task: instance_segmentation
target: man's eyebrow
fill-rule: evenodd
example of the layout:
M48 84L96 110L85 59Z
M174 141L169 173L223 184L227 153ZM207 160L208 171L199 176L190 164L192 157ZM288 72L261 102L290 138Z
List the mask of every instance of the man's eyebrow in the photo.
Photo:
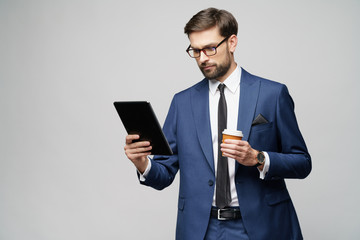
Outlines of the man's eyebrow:
M190 43L190 48L195 49L202 49L207 48L216 47L217 43L210 43L206 45L201 48L197 48L193 47Z

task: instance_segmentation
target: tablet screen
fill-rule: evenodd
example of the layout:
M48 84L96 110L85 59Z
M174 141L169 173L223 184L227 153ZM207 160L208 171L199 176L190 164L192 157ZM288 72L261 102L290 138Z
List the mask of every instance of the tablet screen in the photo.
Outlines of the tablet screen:
M154 155L172 155L173 153L165 136L163 132L156 116L152 108L150 103L145 101L119 101L113 103L123 124L128 134L136 134L140 135L140 139L136 141L150 141L152 147L151 154Z

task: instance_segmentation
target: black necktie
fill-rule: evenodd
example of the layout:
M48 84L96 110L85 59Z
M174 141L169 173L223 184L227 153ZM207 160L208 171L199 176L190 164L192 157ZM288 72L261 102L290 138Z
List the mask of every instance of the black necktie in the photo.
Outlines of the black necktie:
M218 208L223 208L230 205L231 199L230 186L230 182L228 168L228 162L227 157L223 157L220 149L220 145L222 141L222 131L226 128L227 118L227 107L224 92L225 85L221 83L218 87L220 92L220 96L218 108L218 161L217 166L216 189L216 204Z

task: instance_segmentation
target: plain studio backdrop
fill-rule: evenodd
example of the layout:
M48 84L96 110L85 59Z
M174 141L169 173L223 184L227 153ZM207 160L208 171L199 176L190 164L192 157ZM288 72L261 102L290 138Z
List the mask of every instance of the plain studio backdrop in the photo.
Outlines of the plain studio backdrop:
M251 73L286 84L294 100L299 125L313 159L313 170L306 180L286 180L296 208L305 239L360 239L359 185L359 144L360 18L360 0L314 1L145 1L87 0L45 1L0 0L0 240L29 240L174 239L177 209L178 176L170 187L160 192L138 184L134 166L126 157L123 150L126 133L112 104L117 100L150 100L162 126L174 94L200 81L203 77L196 64L185 52L189 42L183 31L186 22L200 10L211 6L231 11L239 22L239 42L235 55L237 63Z

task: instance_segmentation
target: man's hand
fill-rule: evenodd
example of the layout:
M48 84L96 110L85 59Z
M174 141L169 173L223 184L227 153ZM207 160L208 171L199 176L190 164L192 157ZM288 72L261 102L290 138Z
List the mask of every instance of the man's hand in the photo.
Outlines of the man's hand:
M127 135L126 138L126 144L124 148L125 152L125 153L129 160L131 160L136 167L140 173L144 173L148 164L148 160L147 156L152 154L151 153L152 146L150 146L150 142L146 141L134 142L132 141L140 138L140 136L138 135Z
M253 166L257 164L258 162L256 158L258 151L252 148L248 142L246 141L238 140L226 139L221 145L221 152L222 150L224 156L227 157L235 159L236 161L245 166ZM260 171L261 170L263 169L263 164L258 167Z

